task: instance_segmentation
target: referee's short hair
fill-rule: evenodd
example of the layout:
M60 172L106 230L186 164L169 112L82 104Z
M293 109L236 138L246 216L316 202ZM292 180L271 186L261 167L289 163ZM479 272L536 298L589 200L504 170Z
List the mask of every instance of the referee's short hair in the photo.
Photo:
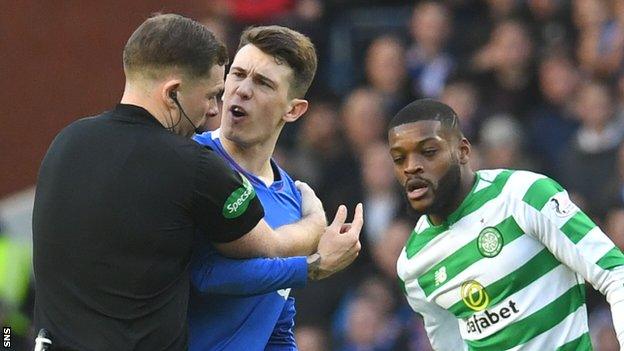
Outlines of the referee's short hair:
M182 73L193 78L203 78L207 76L214 65L225 65L229 61L225 45L219 41L209 29L200 23L188 18L175 14L155 14L140 25L130 37L123 51L123 58L124 70L127 76L134 76L139 75L151 78L156 78L169 73L171 69L180 69Z

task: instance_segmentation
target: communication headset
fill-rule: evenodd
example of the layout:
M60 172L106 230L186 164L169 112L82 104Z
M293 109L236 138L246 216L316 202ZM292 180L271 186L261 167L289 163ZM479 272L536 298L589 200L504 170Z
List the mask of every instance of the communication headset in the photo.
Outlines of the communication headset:
M174 102L180 110L182 114L189 122L193 127L195 132L195 133L200 134L202 133L202 130L192 122L190 118L188 117L177 98L177 92L176 90L172 90L169 92L169 96Z

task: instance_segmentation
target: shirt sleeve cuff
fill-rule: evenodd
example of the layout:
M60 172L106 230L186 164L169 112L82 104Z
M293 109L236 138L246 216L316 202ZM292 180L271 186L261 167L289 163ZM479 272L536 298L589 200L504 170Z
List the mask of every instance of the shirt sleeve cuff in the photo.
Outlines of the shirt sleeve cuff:
M303 256L298 256L296 257L292 257L288 259L290 261L293 272L293 283L292 288L301 288L306 286L308 279L308 270L307 257Z

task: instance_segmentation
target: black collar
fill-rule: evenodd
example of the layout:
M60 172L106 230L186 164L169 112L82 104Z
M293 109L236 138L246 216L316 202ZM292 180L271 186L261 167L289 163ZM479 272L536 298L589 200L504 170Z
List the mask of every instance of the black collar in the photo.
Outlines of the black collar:
M113 111L114 118L126 121L137 123L155 125L164 128L164 126L148 111L142 107L135 105L118 103L115 107Z

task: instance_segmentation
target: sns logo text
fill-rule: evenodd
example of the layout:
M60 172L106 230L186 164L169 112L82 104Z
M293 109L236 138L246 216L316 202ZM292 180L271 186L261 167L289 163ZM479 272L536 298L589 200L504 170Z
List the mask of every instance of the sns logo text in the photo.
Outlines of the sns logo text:
M10 348L11 346L11 328L9 327L4 327L3 330L3 347L6 348Z

